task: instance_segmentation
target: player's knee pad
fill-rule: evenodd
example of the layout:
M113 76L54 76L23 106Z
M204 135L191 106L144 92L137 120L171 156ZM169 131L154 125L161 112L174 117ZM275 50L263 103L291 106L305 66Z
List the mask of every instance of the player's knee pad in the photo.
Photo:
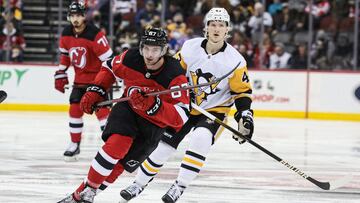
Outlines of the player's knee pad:
M209 129L202 127L198 127L191 133L189 149L202 155L204 155L208 153L212 144L213 135Z
M107 140L102 148L106 153L114 159L120 160L121 159L127 154L132 144L133 140L134 139L128 136L124 136L119 134L112 134Z
M82 117L84 113L83 112L80 108L80 104L78 103L72 103L74 104L70 104L70 106L69 113L70 117L75 118L80 118Z

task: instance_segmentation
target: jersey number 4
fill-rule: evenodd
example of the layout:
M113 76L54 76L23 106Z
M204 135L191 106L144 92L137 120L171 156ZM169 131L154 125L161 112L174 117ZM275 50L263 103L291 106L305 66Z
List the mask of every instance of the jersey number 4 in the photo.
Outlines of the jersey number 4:
M242 81L248 83L249 82L249 78L245 71L243 72Z

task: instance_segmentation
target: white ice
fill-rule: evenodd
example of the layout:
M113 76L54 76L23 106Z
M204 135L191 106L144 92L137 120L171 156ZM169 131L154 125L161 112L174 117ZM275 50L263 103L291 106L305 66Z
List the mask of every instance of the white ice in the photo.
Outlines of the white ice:
M333 181L351 173L354 178L342 188L332 191L323 191L248 143L241 145L232 140L230 133L226 129L212 149L205 165L199 176L187 189L178 202L199 203L299 203L360 203L360 122L323 121L292 119L255 118L255 129L253 140L278 156L299 168L308 175L320 181ZM66 113L7 112L1 111L0 119L0 203L18 203L22 202L41 203L57 202L75 189L86 176L91 161L102 143L97 121L94 117L86 116L80 157L80 161L75 163L64 163L62 154L69 142L68 127L68 118ZM186 138L180 146L178 151L162 169L157 177L133 203L144 203L161 202L162 195L166 192L177 176L177 172L185 149L189 142ZM130 184L134 178L134 174L124 173L116 182L105 191L96 197L95 202L108 203L119 202L119 191ZM230 121L231 126L236 127L235 121Z

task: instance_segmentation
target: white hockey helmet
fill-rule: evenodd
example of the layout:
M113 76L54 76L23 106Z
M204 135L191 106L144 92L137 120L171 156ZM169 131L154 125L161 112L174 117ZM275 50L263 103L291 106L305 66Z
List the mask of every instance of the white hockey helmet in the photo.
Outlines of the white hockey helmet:
M204 21L205 26L204 29L204 34L205 38L208 38L207 28L209 24L210 21L221 21L225 22L228 28L228 32L226 34L225 38L227 38L229 37L228 33L231 29L230 22L230 17L227 11L223 8L215 7L216 8L212 8L206 15Z
M230 26L230 17L227 11L223 8L215 7L217 8L213 8L206 14L204 22L205 26L206 27L210 21L223 21L227 23L227 26Z

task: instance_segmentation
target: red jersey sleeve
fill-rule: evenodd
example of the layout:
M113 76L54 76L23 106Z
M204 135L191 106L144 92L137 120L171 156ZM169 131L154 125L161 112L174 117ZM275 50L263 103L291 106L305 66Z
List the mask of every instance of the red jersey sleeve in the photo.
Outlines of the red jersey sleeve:
M66 69L69 65L70 67L70 64L69 49L66 45L66 43L63 37L60 37L59 44L60 58L59 63L60 61L60 65L62 65L66 67Z
M159 111L154 115L155 119L172 128L179 131L186 122L188 120L190 99L188 89L183 91L177 91L167 95L161 95L162 104ZM178 88L187 86L188 82L185 75L179 75L172 80L169 86L169 89Z
M109 45L108 41L106 37L103 32L100 31L96 36L94 42L93 41L93 46L94 52L96 55L100 60L101 61L105 61L110 58L113 54L113 52Z

